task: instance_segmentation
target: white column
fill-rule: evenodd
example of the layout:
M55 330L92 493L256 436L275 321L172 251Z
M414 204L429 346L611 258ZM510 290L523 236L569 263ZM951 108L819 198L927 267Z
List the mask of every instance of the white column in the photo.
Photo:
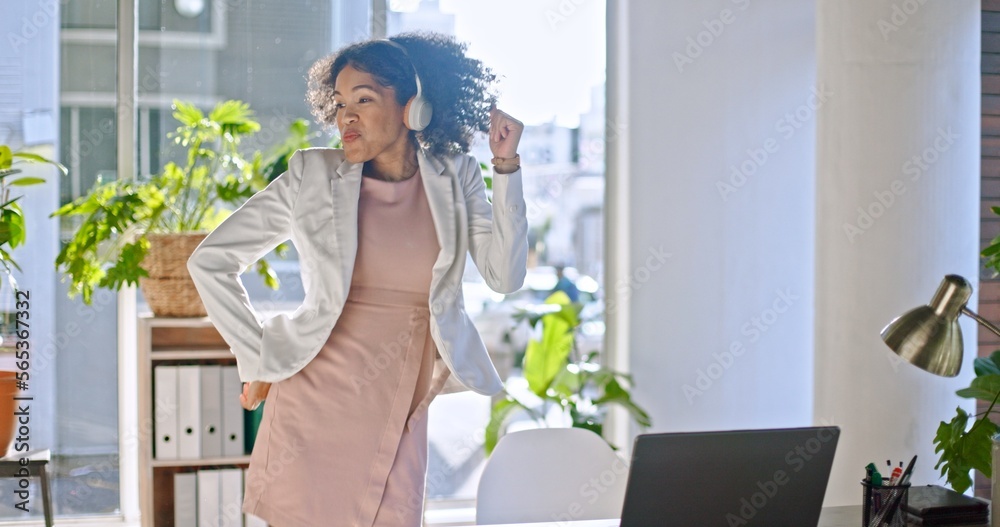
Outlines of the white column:
M610 346L618 365L626 364L636 379L635 400L651 412L655 432L801 426L812 423L814 167L816 109L827 98L815 88L815 4L798 0L682 0L670 1L609 2L609 77L608 122L621 131L609 136L608 193L608 271L606 282Z
M939 421L950 420L961 401L953 392L971 379L976 339L975 323L965 319L966 361L959 379L939 378L897 360L880 341L879 330L897 314L928 301L945 273L958 273L977 283L978 272L980 73L980 3L976 0L819 0L817 4L818 83L834 95L820 108L817 133L817 180L815 354L815 422L839 424L842 433L825 505L860 503L864 465L919 456L912 482L919 484L938 482L932 441Z
M119 456L121 511L126 522L138 521L141 515L139 494L138 439L144 437L146 423L138 423L137 344L137 327L136 286L125 286L118 293L117 309L119 412ZM117 174L119 179L134 179L136 163L136 116L138 43L137 0L119 0L117 12L117 39L116 52L118 77L116 83Z

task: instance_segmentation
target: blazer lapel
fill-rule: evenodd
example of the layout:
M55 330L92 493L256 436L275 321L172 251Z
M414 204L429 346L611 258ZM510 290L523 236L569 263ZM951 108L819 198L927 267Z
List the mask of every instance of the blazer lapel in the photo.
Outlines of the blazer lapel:
M433 295L442 278L454 261L455 257L457 238L455 211L455 196L453 179L440 161L433 157L427 155L422 148L418 153L418 162L427 199L434 222L440 249L439 255L434 265L431 286L431 294Z
M332 194L334 219L333 226L334 237L332 241L333 245L333 254L337 255L342 273L342 300L346 300L352 278L357 253L358 241L358 210L363 164L344 161L336 170L337 175L331 179L331 190Z

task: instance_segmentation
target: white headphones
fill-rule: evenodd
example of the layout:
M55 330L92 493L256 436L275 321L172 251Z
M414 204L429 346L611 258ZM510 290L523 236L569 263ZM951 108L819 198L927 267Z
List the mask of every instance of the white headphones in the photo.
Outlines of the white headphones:
M400 50L410 63L414 73L416 88L416 94L408 101L404 107L404 125L409 129L416 131L420 131L426 128L430 122L433 114L433 109L431 104L422 94L422 88L420 79L417 74L416 69L405 48L397 42L387 39L381 39L382 41L391 45Z

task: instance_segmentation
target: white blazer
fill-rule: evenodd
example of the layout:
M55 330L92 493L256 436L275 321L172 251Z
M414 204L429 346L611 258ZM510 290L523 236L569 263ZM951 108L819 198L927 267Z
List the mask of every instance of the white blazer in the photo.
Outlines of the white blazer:
M313 148L296 151L290 159L287 170L248 200L205 238L188 261L188 268L210 318L235 355L241 381L281 381L302 369L322 348L343 309L350 286L357 251L358 209L363 164L347 162L341 149ZM419 167L441 250L433 267L429 294L430 332L440 357L435 366L435 378L448 374L466 388L490 396L504 388L482 340L463 307L462 282L467 250L487 283L495 292L508 293L521 288L526 273L527 229L521 171L494 175L492 205L488 202L479 164L469 155L440 158L418 151ZM298 251L305 298L293 313L280 314L262 320L252 306L239 275L280 243L290 239Z

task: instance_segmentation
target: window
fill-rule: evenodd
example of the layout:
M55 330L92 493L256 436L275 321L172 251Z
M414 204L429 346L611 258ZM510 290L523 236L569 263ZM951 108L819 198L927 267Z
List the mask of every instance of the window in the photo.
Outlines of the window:
M492 3L452 1L390 1L386 32L388 36L414 30L431 30L447 34L469 44L468 53L481 60L499 76L500 107L527 125L518 148L525 170L524 183L530 229L529 275L523 290L506 296L495 294L486 287L471 261L467 263L466 304L502 377L519 377L518 362L524 351L524 328L518 328L511 316L516 306L542 301L556 284L555 266L570 266L566 276L575 275L585 301L599 304L597 285L601 279L602 261L604 170L604 97L605 45L604 2L573 3L573 12L561 12L558 3L548 5L528 0L505 2L501 8ZM438 508L473 507L478 481L485 462L482 432L488 420L492 400L470 392L439 396L431 406L429 426L430 451L427 484L428 520ZM492 158L487 142L480 140L471 151L482 162ZM594 324L600 331L579 344L601 347L604 324Z
M304 101L306 70L313 61L350 40L368 35L369 7L339 0L257 3L198 0L173 0L164 2L138 2L137 129L135 174L140 178L158 172L166 161L177 159L178 153L165 134L177 128L169 107L174 99L189 101L206 110L219 101L234 98L250 103L264 129L256 138L261 149L281 139L291 120L311 117ZM91 307L67 297L66 288L52 266L55 254L50 252L44 265L26 267L17 280L38 295L46 291L51 302L37 302L32 317L52 320L51 343L40 339L35 348L48 346L54 360L34 363L32 443L52 449L53 502L57 517L122 514L124 492L119 483L121 433L119 419L117 296L100 289ZM36 46L45 30L58 37L59 47L39 51L56 70L46 78L60 78L60 84L52 89L52 101L59 106L51 120L56 134L47 141L57 147L49 155L69 167L69 177L48 176L52 187L27 191L28 199L39 198L32 212L43 220L53 209L43 194L50 191L61 205L86 193L97 181L117 178L116 93L116 0L63 1L58 15L45 9L51 3L41 0L20 5L11 14L7 30L20 35L22 16L37 25L25 36L26 46ZM1 139L15 148L36 146L19 122L35 105L24 95L2 106L18 108L0 130L12 130ZM40 505L26 514L14 508L10 499L0 503L0 519L41 516L40 491L33 482L32 495ZM18 480L0 479L0 492L11 495ZM286 278L298 274L293 260L281 268ZM272 292L262 286L252 286L258 298L269 299ZM72 226L67 222L49 236L68 236ZM33 90L30 77L15 77L25 85L20 94ZM37 239L45 231L32 229L28 239ZM22 65L16 70L5 65L4 72L24 71ZM294 299L294 286L283 291ZM17 254L34 253L30 246Z
M290 122L303 117L318 131L304 101L306 71L315 60L349 42L368 37L373 27L390 35L415 28L444 32L470 44L469 51L500 74L501 107L528 124L519 149L526 172L533 279L523 292L510 296L509 305L542 292L555 264L575 267L579 274L601 281L603 170L604 2L581 3L570 14L526 0L504 3L502 10L492 3L423 0L391 1L387 13L372 8L382 3L351 0L288 0L276 3L205 0L141 1L138 5L137 99L131 103L136 113L135 165L126 176L148 177L182 154L166 135L178 126L170 114L173 99L188 101L205 110L222 100L239 99L250 104L263 128L246 146L263 149L281 140ZM64 204L86 193L97 181L118 178L117 84L117 0L67 0L52 12L50 0L5 3L9 13L0 28L24 40L20 58L0 58L0 143L46 150L70 169L67 178L47 173L48 185L24 191L38 229L29 230L29 246L17 252L29 262L17 280L49 300L31 316L50 320L51 327L40 346L51 351L50 359L36 364L33 442L52 449L53 500L56 516L120 515L131 506L119 475L128 454L118 450L129 431L119 429L119 402L130 395L119 391L118 302L116 294L100 289L91 307L67 297L65 285L53 267L55 238L66 238L74 225L48 220L53 203ZM484 461L481 432L491 401L471 393L443 396L433 408L428 497L445 507L470 503ZM488 290L470 261L465 302L486 340L502 337L510 322L502 296ZM295 256L271 262L283 283L278 293L267 289L252 272L243 276L253 301L277 310L296 306L303 296ZM517 375L513 348L490 346L501 373ZM9 501L0 502L0 520L40 517L40 506L28 515L11 507ZM491 157L487 144L475 144L473 154L482 161ZM0 492L10 495L17 480L0 480ZM532 38L509 38L510 26ZM332 137L326 133L312 142L324 146ZM27 57L47 71L28 70ZM49 138L39 122L51 124ZM55 44L46 48L46 33Z

